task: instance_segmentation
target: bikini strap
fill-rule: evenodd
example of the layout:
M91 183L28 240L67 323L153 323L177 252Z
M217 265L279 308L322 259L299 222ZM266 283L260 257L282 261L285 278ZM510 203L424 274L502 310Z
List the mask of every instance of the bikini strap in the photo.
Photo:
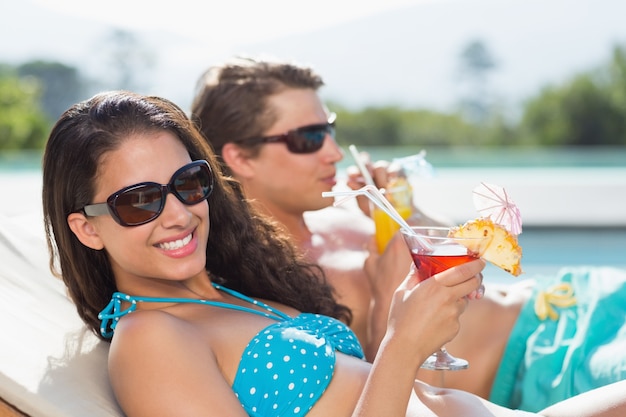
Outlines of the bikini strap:
M98 317L101 321L100 333L106 338L111 338L119 321L122 317L135 311L137 307L137 302L157 302L180 303L191 303L200 304L240 311L251 313L266 317L278 321L288 320L290 316L264 303L246 296L236 291L229 289L218 284L212 283L215 288L241 300L260 307L267 311L261 311L250 308L217 301L206 300L202 299L158 297L150 297L132 296L119 292L115 292L107 306L99 313ZM123 310L122 306L123 301L129 303L128 307Z

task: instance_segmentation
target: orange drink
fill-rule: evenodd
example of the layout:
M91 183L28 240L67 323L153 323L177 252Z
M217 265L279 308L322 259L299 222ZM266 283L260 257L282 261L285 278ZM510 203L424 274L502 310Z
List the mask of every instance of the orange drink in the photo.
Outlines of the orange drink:
M392 204L400 216L406 220L412 215L412 188L405 177L397 177L390 181L387 188L384 193L385 198ZM378 251L379 253L383 253L389 241L400 228L399 224L378 207L373 206L372 212L372 216L375 226L375 233Z
M383 253L388 243L393 236L399 229L400 227L397 222L390 217L383 211L377 207L374 207L372 214L375 226L375 233L378 252ZM396 207L396 209L403 219L408 219L412 213L411 207Z

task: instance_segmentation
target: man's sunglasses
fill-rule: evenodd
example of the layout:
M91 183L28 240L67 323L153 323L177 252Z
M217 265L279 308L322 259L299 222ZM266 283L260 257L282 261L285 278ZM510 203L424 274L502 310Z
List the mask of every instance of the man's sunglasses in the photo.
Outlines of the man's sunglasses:
M252 139L242 141L242 143L248 143L252 144L263 143L272 143L281 142L286 144L288 150L293 153L301 154L313 153L322 148L326 135L329 134L334 140L335 136L335 127L336 113L330 113L327 123L309 125L291 130L283 134Z
M83 207L82 212L88 216L96 216L110 214L117 223L125 227L142 225L156 219L163 211L168 193L172 194L181 202L186 205L194 205L207 199L213 190L213 175L209 165L206 160L199 160L190 163L177 170L172 176L169 183L164 185L152 182L144 182L126 187L110 195L105 203L90 204Z

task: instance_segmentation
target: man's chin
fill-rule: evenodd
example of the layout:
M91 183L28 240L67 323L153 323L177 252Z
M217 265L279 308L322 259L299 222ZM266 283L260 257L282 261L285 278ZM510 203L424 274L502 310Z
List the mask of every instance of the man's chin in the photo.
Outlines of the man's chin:
M310 212L322 210L327 208L331 208L333 207L334 199L332 198L324 198L324 201L313 202L309 204L306 211L310 211Z

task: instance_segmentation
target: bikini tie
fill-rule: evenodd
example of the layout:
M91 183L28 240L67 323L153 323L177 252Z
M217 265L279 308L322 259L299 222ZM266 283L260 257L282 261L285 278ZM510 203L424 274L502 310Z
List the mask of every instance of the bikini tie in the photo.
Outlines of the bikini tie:
M103 337L108 338L112 337L116 326L120 318L136 310L137 306L137 301L125 294L116 291L112 296L112 298L106 307L99 313L98 317L101 321L101 325L100 332ZM122 308L122 301L126 301L130 303L129 307L125 309Z
M577 301L574 295L573 287L567 283L562 283L548 288L544 291L539 291L539 292L535 301L534 309L537 316L542 321L549 317L552 320L558 320L559 314L554 307L566 308L576 305Z

